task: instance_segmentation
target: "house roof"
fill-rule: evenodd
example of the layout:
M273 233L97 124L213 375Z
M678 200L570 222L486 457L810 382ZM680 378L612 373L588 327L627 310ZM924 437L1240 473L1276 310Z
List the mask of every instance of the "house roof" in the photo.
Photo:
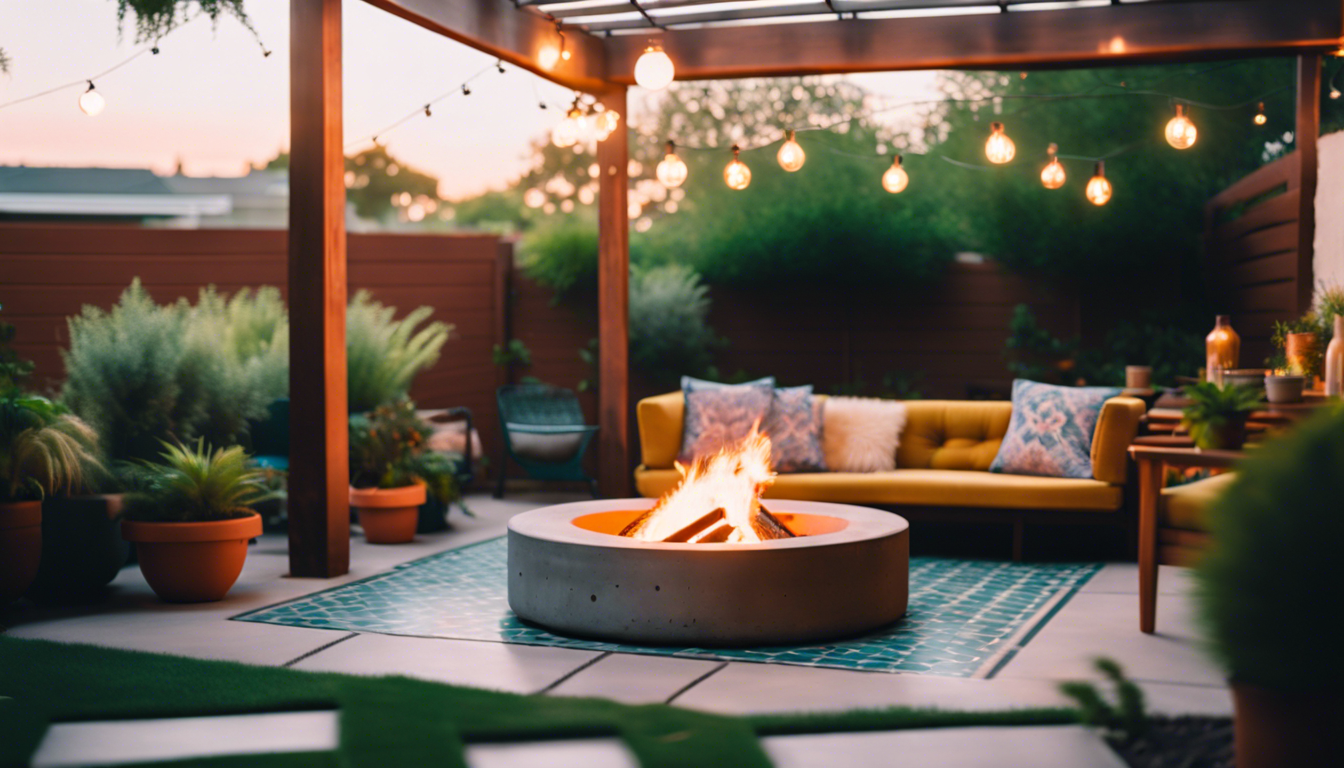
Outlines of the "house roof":
M0 193L31 194L73 193L88 194L149 194L166 195L174 193L161 178L148 169L115 168L0 166Z

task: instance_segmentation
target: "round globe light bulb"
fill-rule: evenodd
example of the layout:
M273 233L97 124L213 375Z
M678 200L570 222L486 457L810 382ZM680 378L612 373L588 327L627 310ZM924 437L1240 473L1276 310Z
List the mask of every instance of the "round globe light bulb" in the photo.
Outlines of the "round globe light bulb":
M650 90L660 90L667 87L673 80L675 75L675 69L672 61L659 45L650 45L640 56L635 64L634 75L636 83L643 88Z
M525 205L530 208L540 208L547 202L545 192L538 188L529 188L524 194L523 199Z
M1058 189L1063 186L1066 180L1066 172L1064 167L1057 157L1052 156L1050 162L1041 170L1041 180L1044 187L1051 190Z
M1177 104L1176 109L1176 115L1165 125L1165 140L1173 147L1179 150L1187 149L1195 144L1197 136L1197 128L1189 118L1183 113L1183 105Z
M1257 112L1253 119L1254 124L1261 127L1267 123L1267 119L1263 102L1258 105ZM1336 92L1332 90L1332 98L1335 98L1334 93Z
M990 162L997 164L1004 164L1010 162L1015 157L1015 144L1004 132L1003 123L995 122L991 124L991 136L987 139L985 147L986 155Z
M628 203L628 207L627 211L629 220L637 219L642 214L643 208L642 204L636 200L630 200Z
M620 118L620 114L613 110L607 110L598 114L594 118L594 126L600 140L604 140L612 134L619 126Z
M1097 206L1103 206L1111 199L1113 190L1111 185L1104 175L1104 164L1099 162L1094 175L1088 182L1085 193L1089 201Z
M1329 98L1334 99L1339 99L1342 95L1340 90L1338 88L1332 87L1329 93Z
M903 169L901 156L897 155L894 159L892 164L885 172L882 177L882 185L885 190L890 193L895 194L902 192L908 186L909 180L908 173Z
M539 65L544 69L549 70L555 67L560 60L560 51L558 47L549 44L544 46L538 51L537 58Z
M656 176L660 183L669 188L679 187L686 179L688 175L688 169L685 163L675 154L673 142L668 142L667 152L664 158L656 167Z
M739 148L734 145L733 150L734 158L724 169L724 180L730 188L736 190L743 190L749 185L751 178L751 170L738 158Z
M95 90L91 82L88 89L80 96L78 102L79 108L87 115L91 117L96 116L102 112L106 105L105 100L99 92Z
M795 172L803 167L806 157L804 150L796 141L794 131L789 131L786 140L779 150L777 156L778 162L786 172Z
M554 145L560 148L572 147L580 141L587 127L587 121L582 111L576 105L569 110L565 118L555 126L552 132L552 141Z

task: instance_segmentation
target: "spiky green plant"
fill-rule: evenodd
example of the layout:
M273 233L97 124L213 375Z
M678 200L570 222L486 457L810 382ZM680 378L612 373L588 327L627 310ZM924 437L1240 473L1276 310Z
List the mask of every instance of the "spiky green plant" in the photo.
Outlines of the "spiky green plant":
M89 426L59 405L41 397L21 395L15 390L0 397L0 500L5 502L41 499L49 495L79 493L102 473L102 463L99 457L97 435Z
M441 349L450 336L454 326L436 320L420 327L434 313L431 307L419 307L400 320L394 320L396 309L375 301L367 291L358 291L350 303L347 312L347 353L349 410L353 412L362 412L393 402L406 395L415 376L437 362Z
M1145 710L1145 701L1141 689L1132 681L1126 677L1120 665L1110 658L1096 658L1093 662L1094 667L1112 684L1117 702L1112 706L1093 683L1078 681L1060 683L1059 690L1078 705L1080 718L1083 723L1104 728L1129 741L1141 735L1147 730L1149 723Z
M1252 387L1237 385L1220 386L1211 382L1201 382L1185 387L1185 393L1192 403L1184 409L1182 424L1198 447L1206 449L1215 448L1219 430L1260 406L1260 394Z
M136 478L141 490L127 495L126 514L128 519L151 522L198 522L245 517L254 513L250 506L271 497L264 474L249 464L249 457L240 446L210 449L199 438L193 447L164 442L159 463L141 462Z

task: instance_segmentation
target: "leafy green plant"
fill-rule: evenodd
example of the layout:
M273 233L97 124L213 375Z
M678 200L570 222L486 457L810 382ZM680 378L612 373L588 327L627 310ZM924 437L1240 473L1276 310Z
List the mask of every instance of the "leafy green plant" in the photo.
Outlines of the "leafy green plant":
M6 502L41 499L49 495L78 493L86 489L104 470L99 456L97 435L90 427L62 406L42 397L20 394L16 389L0 392L0 501Z
M250 18L244 8L244 0L117 0L117 13L119 22L124 22L128 15L134 14L137 42L156 41L190 18L190 10L194 6L216 23L223 14L232 16L256 37L257 33Z
M16 333L16 328L11 324L0 321L0 394L20 387L34 369L34 362L21 359L11 346ZM2 311L4 305L0 305Z
M672 264L649 268L636 268L631 271L629 297L629 326L630 366L659 384L679 381L682 375L702 375L711 363L714 349L724 344L707 323L710 306L709 291L694 271L683 265Z
M1198 447L1208 449L1219 447L1220 431L1234 424L1237 419L1244 419L1245 415L1259 407L1261 402L1259 392L1252 387L1237 385L1221 386L1212 382L1202 382L1185 387L1185 394L1192 402L1184 410L1182 424Z
M1111 683L1116 701L1111 705L1093 683L1078 681L1071 681L1060 684L1059 690L1078 705L1081 721L1085 724L1104 728L1123 740L1131 740L1140 736L1148 729L1149 721L1145 711L1145 703L1142 691L1135 683L1126 677L1120 665L1112 659L1096 658L1093 663L1095 668Z
M417 415L414 404L409 400L403 399L393 403L379 406L366 414L354 414L349 419L350 483L355 488L396 488L423 483L440 502L450 503L461 498L455 478L455 464L446 457L426 449L426 443L432 428Z
M495 344L492 348L492 361L497 366L507 368L514 366L522 368L530 367L532 363L531 352L524 342L518 339L511 339L504 345Z
M1321 653L1323 607L1344 604L1344 582L1337 544L1344 538L1344 516L1339 512L1344 493L1344 409L1329 408L1259 448L1241 464L1233 484L1209 506L1206 516L1214 543L1196 567L1197 601L1212 653L1234 681L1286 691L1338 691L1344 683L1344 662Z
M450 336L453 326L437 321L421 326L434 312L430 307L418 307L400 320L394 320L396 309L375 301L367 291L359 291L350 303L347 312L347 353L349 409L353 412L367 411L406 396L415 375L437 363L442 348Z
M1300 317L1289 321L1279 321L1274 324L1271 336L1271 344L1274 351L1265 362L1266 366L1275 370L1283 370L1288 368L1286 355L1287 339L1288 334L1305 333L1312 333L1317 335L1317 344L1311 355L1304 360L1302 374L1311 377L1320 376L1323 370L1325 351L1333 331L1333 317L1329 323L1315 310L1310 310Z
M552 303L556 304L574 294L590 295L596 291L597 277L598 233L595 224L580 217L566 217L536 227L523 238L519 245L519 264L530 278L555 292Z
M210 449L202 439L198 439L193 447L165 442L158 462L140 461L136 474L137 491L127 495L125 513L128 519L149 522L201 522L245 517L255 513L250 506L271 497L263 472L249 465L249 457L240 446Z

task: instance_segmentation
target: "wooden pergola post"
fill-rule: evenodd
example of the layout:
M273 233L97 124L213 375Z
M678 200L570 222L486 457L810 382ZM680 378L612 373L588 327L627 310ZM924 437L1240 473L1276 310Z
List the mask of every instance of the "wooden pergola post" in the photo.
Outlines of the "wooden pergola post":
M1308 311L1314 302L1314 244L1316 213L1315 209L1318 175L1318 141L1320 129L1320 100L1322 61L1320 54L1310 54L1297 57L1295 141L1299 160L1298 209L1298 229L1297 308L1299 313Z
M599 486L603 495L610 498L631 496L631 471L628 431L628 296L629 274L628 201L628 164L627 87L613 86L597 94L603 106L620 114L622 125L606 139L598 143L599 187L598 225L599 230L598 285L599 319L599 430L598 434Z
M291 126L289 186L288 293L290 312L290 473L288 498L290 575L333 578L349 570L348 435L345 329L346 290L346 238L342 101L341 0L291 0L290 98Z

